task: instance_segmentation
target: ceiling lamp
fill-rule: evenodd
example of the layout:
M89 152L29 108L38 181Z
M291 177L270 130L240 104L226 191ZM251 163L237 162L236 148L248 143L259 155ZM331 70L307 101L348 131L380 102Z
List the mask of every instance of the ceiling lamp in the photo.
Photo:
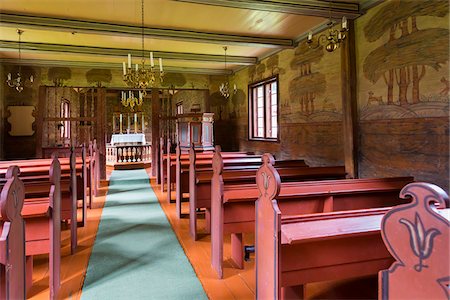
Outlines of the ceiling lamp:
M128 91L128 95L127 96L127 92L122 91L121 94L121 102L124 107L130 107L130 110L133 111L135 106L141 106L143 103L144 92L142 91L137 91L139 92L139 96L138 98L134 96L134 91Z
M347 20L345 16L343 16L340 30L332 29L335 24L331 17L331 2L330 0L329 18L329 22L327 23L328 29L328 34L324 33L320 35L314 42L311 30L308 34L307 41L309 48L314 49L318 48L321 45L326 45L325 47L328 52L332 52L338 48L339 48L340 43L344 41L346 37L346 32L348 31L348 27Z
M154 65L153 52L150 52L150 68L145 66L144 43L144 0L141 1L142 23L142 51L141 66L135 63L135 68L132 68L132 63L131 54L128 54L128 65L123 61L123 79L128 86L134 88L141 89L144 95L146 95L146 89L153 86L155 79ZM163 82L164 73L163 71L162 58L159 59L160 82Z
M224 98L228 100L230 96L230 92L228 78L228 74L227 76L226 81L222 83L219 87L219 90L221 94ZM227 46L224 46L223 48L225 52L224 60L225 64L225 71L227 71ZM234 85L233 95L234 94L236 93L236 85Z
M24 88L24 86L31 87L31 84L32 86L34 80L33 75L30 75L29 79L25 79L25 80L22 79L21 68L21 36L24 31L17 28L17 32L19 36L19 70L16 78L13 78L12 74L8 72L6 83L7 81L8 86L14 88L19 92L21 92Z

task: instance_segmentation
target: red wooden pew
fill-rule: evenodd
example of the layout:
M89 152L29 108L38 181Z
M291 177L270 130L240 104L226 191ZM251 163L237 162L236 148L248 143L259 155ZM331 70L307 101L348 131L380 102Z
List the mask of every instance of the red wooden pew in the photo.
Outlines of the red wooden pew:
M385 246L396 261L387 269L379 272L379 300L398 299L449 299L450 269L450 260L449 256L450 250L450 205L448 195L440 188L432 184L424 183L410 183L401 190L401 197L411 197L412 203L396 206L383 217L381 224L381 233ZM436 204L441 208L447 208L436 210Z
M55 155L49 168L47 178L39 178L34 181L24 182L25 192L25 199L22 211L22 215L25 221L26 259L26 280L28 289L32 283L33 255L49 254L49 279L50 295L51 299L55 299L60 287L60 272L61 219L60 215L61 209L61 191L60 187L61 173L61 167L58 159ZM33 189L32 195L27 195L29 189ZM6 183L2 182L2 187Z
M8 168L6 176L7 181L2 189L0 197L0 209L1 215L0 228L1 232L0 241L0 299L26 299L25 257L25 228L24 221L21 214L24 200L24 186L22 181L18 178L19 170L18 166L12 166Z
M70 158L62 158L63 163L61 167L61 179L60 183L62 198L60 207L61 211L60 215L62 220L70 221L71 239L71 251L72 255L76 251L77 243L77 199L81 199L83 204L82 209L82 220L81 224L84 225L86 221L86 200L85 196L87 169L80 158L77 164L73 149ZM27 187L25 191L27 198L38 196L48 193L50 186L48 179L48 171L53 160L51 159L36 159L34 160L28 160L6 161L0 162L0 178L4 176L6 171L6 167L12 164L20 166L21 170L20 178L23 180Z
M379 207L380 199L384 198L382 193L384 188L372 188L372 196L367 200L368 195L351 186L340 188L331 194L336 187L332 185L320 192L321 186L317 184L311 186L312 192L322 196L322 207L332 207L319 213L307 206L308 200L297 198L295 189L289 193L284 192L279 175L273 166L274 161L272 155L264 155L264 162L257 174L257 185L261 195L256 202L256 299L302 298L304 293L304 285L311 282L339 279L375 274L380 270L387 268L392 262L392 258L383 243L380 233L380 221L390 207ZM398 197L380 201L383 206L408 202ZM356 198L345 199L347 195L357 194ZM359 183L363 186L368 183L363 181ZM331 202L326 200L332 194Z
M210 192L211 210L211 262L213 267L222 279L223 245L223 233L231 234L232 255L232 259L238 267L243 268L243 246L242 241L243 233L250 232L254 232L255 208L254 203L260 194L255 182L256 176L256 169L251 172L247 170L236 170L230 171L224 170L223 160L219 152L216 152L213 159L214 172L211 180L204 182L203 187ZM283 164L284 161L275 161L275 166L283 181L283 191L289 192L299 184L309 185L306 183L299 183L304 181L332 179L344 179L346 175L345 167L341 166L331 167L296 167L290 168L288 164ZM324 207L321 202L316 205L308 204L318 211L322 210ZM326 186L323 190L329 189L331 184L335 184L336 181L324 181ZM330 197L327 209L332 210L332 205ZM316 201L323 202L322 197L318 196ZM350 182L347 180L343 180L339 183L344 184ZM203 179L199 178L197 182L201 183ZM199 184L200 190L203 185ZM280 163L281 167L276 164ZM309 184L316 184L312 182Z

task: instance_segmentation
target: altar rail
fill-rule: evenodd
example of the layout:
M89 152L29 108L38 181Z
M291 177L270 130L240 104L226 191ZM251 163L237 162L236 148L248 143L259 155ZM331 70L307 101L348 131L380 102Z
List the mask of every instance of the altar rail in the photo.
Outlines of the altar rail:
M145 144L143 145L107 145L106 150L107 154L106 159L106 163L109 165L114 165L118 163L121 164L139 162L147 163L151 162L151 144Z

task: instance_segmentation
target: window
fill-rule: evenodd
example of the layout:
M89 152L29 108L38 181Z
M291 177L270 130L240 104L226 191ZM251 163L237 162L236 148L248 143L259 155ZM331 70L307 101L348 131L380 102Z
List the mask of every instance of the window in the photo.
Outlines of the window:
M177 104L176 102L176 114L182 114L184 113L183 104L182 102L178 102Z
M276 76L254 84L249 86L249 139L260 140L278 141L278 77Z
M60 135L63 140L67 140L70 139L70 131L71 133L70 126L70 121L66 118L70 118L70 103L67 99L62 99L61 103L61 107L60 116L62 119L66 119L62 121L58 127L59 127L60 131Z

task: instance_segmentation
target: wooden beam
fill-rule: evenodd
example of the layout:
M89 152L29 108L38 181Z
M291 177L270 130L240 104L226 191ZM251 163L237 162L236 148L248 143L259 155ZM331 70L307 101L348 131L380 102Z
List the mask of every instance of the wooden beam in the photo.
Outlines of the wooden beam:
M70 53L94 55L121 57L125 59L128 54L141 58L142 54L142 49L134 49L114 48L72 45L43 43L25 42L21 42L20 45L23 52L24 51L34 51L58 53ZM209 62L218 62L222 63L224 60L224 55L202 54L182 52L173 52L153 51L153 56L171 60L171 59L175 60ZM237 56L231 56L227 55L227 62L235 64L250 65L257 63L257 57ZM0 50L7 49L19 49L19 43L16 41L12 41L0 40ZM144 55L145 57L149 57L151 51L145 50Z
M355 43L355 37L354 24L353 20L349 20L349 30L347 34L347 39L342 43L341 54L341 66L342 96L343 118L344 146L344 154L346 171L349 177L354 178L358 178L358 147L359 143L358 136L358 116L357 105L356 88L357 84L356 79L356 66Z
M0 64L23 65L28 65L48 67L62 66L67 67L89 68L112 69L122 70L122 65L117 63L90 62L88 61L77 61L55 60L27 59L21 59L20 61L17 59L0 58ZM229 75L234 74L232 70L201 68L175 67L169 66L165 66L164 69L165 73L189 73L196 74L219 75Z
M152 97L152 113L151 117L152 131L152 160L151 175L156 177L157 167L157 162L159 158L158 154L159 150L159 145L160 133L159 126L160 108L160 104L159 89L153 88L151 93Z
M0 15L0 23L17 26L21 28L42 28L48 30L53 30L73 32L79 32L91 34L100 34L114 36L142 37L142 27L126 24L117 24L74 19L58 18L47 16L40 16L2 12ZM205 32L182 29L158 28L144 27L144 35L150 38L175 40L206 43L246 46L269 47L276 47L293 48L293 41L285 38L274 38L258 36L251 36L235 35L224 33Z
M359 4L357 2L339 1L309 0L304 0L300 1L296 0L241 0L237 1L233 0L172 0L174 1L219 6L253 10L257 10L275 12L291 14L324 17L328 18L331 10L331 16L340 18L345 16L351 20L360 16Z

